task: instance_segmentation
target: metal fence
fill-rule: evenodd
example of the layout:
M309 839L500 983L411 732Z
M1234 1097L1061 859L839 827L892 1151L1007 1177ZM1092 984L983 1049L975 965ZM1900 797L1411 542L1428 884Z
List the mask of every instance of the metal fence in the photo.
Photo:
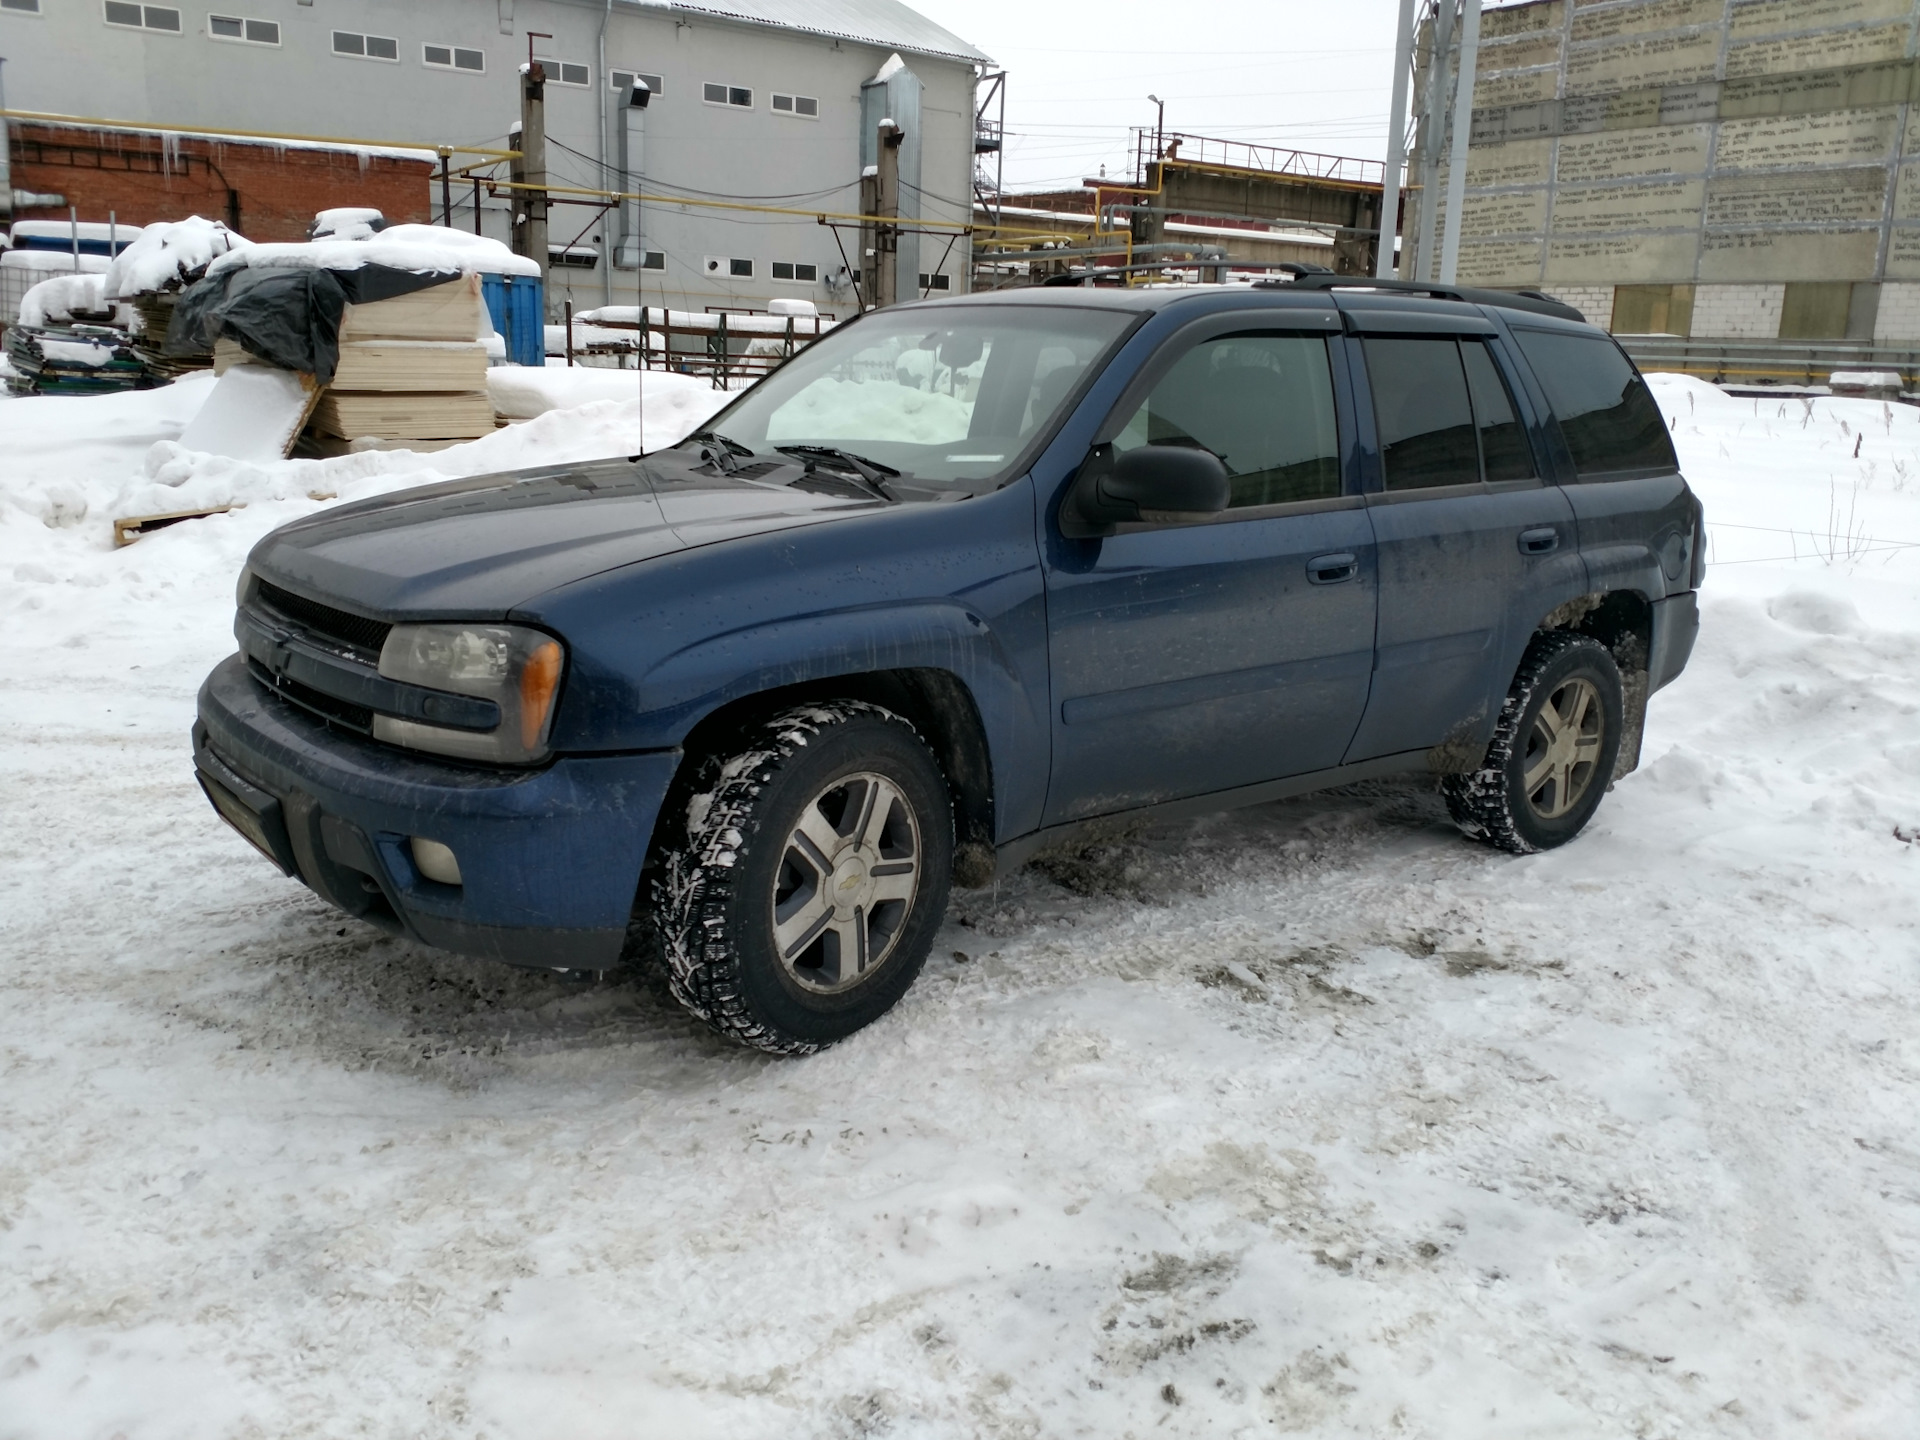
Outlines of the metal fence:
M1874 371L1899 373L1903 390L1920 389L1920 349L1879 347L1865 341L1693 340L1672 336L1646 335L1615 335L1642 370L1684 373L1721 385L1826 385L1829 375L1837 371Z

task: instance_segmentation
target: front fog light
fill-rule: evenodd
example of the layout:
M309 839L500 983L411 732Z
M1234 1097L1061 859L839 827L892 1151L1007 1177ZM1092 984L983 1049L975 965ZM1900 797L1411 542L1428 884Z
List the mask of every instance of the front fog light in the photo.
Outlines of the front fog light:
M541 631L506 625L404 624L394 626L384 643L378 669L383 677L420 687L490 700L499 707L500 721L492 730L470 730L375 714L373 736L387 742L456 757L507 763L527 763L545 758L548 731L564 667L561 643Z
M461 886L463 882L457 858L452 850L443 843L417 836L410 839L410 849L415 866L426 879L450 886Z

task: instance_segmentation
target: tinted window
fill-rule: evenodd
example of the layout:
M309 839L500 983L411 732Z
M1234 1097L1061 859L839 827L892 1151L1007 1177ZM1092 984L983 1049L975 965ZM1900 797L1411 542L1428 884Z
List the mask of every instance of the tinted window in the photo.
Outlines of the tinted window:
M1180 357L1114 439L1116 453L1148 444L1192 445L1210 450L1222 459L1232 480L1230 509L1333 497L1342 493L1339 456L1327 346L1323 338L1282 335L1237 335L1203 342Z
M1639 474L1669 472L1678 467L1666 425L1647 387L1612 340L1596 335L1516 329L1514 335L1550 401L1580 476L1626 472Z
M1364 344L1383 456L1386 489L1401 490L1474 483L1480 480L1479 455L1467 385L1457 342L1449 338L1367 339Z
M1536 473L1532 452L1506 386L1486 345L1478 341L1461 341L1461 350L1479 433L1485 480L1494 482L1533 479Z

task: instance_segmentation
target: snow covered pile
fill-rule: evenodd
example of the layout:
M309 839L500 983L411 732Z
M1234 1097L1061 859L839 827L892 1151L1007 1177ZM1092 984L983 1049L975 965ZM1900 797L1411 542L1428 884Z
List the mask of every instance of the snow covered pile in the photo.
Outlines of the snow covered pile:
M45 527L79 530L82 547L69 561L86 569L85 552L110 544L111 522L116 517L226 506L268 506L279 524L297 512L271 508L281 502L317 502L366 496L439 480L535 465L634 453L639 436L637 375L618 372L500 367L488 373L502 377L497 403L511 407L506 413L540 417L475 441L425 455L405 450L369 451L328 459L253 463L185 450L177 440L216 382L210 373L192 375L161 389L108 397L19 399L0 404L0 451L10 457L0 474L0 566L10 557L32 557L46 549ZM732 397L690 377L650 372L645 407L646 449L674 443Z
M517 255L501 241L444 226L420 224L401 224L367 232L365 238L325 238L307 242L251 245L216 259L207 272L213 276L235 268L300 268L346 270L371 265L416 272L455 271L536 276L541 273L537 261Z
M220 222L195 215L181 221L151 223L109 263L105 273L105 294L120 299L179 289L199 278L216 258L249 247L252 243Z
M131 327L134 315L128 305L107 300L104 288L106 277L98 272L51 276L31 286L21 298L17 323L30 327L61 326L77 323L113 326L124 330Z

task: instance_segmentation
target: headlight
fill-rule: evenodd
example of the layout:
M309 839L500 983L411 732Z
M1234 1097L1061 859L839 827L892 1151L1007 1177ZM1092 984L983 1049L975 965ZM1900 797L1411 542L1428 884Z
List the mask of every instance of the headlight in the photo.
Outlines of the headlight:
M549 727L563 669L563 649L559 642L542 632L513 626L428 624L394 626L384 643L378 667L381 675L394 681L491 700L500 708L500 723L489 731L458 729L376 714L372 723L375 739L455 757L506 763L525 763L545 758Z

